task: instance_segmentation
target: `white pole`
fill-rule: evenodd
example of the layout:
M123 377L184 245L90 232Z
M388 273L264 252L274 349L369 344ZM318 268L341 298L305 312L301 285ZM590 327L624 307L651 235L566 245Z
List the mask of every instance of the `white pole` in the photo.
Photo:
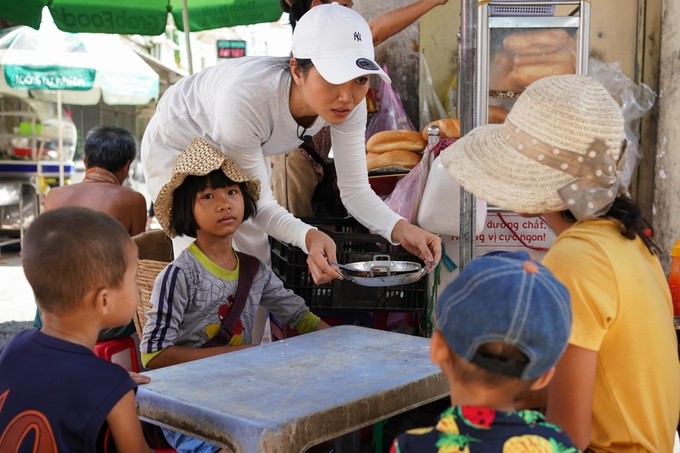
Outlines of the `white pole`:
M183 27L184 31L188 62L188 68L189 74L193 74L193 61L191 48L190 31L188 4L188 0L182 0L182 11Z
M57 90L57 105L58 113L57 111L58 127L58 146L59 168L59 186L64 186L64 166L63 143L62 118L62 99L61 90Z

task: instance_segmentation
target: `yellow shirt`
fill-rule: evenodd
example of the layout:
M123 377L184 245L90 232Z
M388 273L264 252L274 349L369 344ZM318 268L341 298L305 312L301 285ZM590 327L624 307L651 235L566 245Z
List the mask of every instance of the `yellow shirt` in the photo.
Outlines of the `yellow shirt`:
M620 235L616 222L598 219L580 222L560 234L542 261L568 288L572 296L573 326L569 343L598 353L593 409L591 452L672 452L680 407L680 370L670 294L664 273L657 258L650 254L641 239L629 240Z

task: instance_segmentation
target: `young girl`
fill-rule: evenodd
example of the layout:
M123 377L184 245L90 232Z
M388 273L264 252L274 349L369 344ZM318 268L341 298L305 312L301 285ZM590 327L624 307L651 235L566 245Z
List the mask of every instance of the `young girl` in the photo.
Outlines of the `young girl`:
M502 125L486 125L477 128L442 152L442 160L448 171L466 190L496 206L526 215L540 216L558 236L543 259L543 264L569 289L572 301L573 323L568 346L557 364L555 376L547 390L547 420L564 428L579 449L594 452L672 452L680 405L680 366L678 362L670 292L654 245L644 232L646 223L621 182L617 168L623 150L624 122L620 107L603 86L593 78L582 75L544 77L530 85L516 102ZM536 401L520 401L519 407L546 405L539 397Z
M171 179L161 190L154 206L159 223L170 237L180 234L196 237L195 241L158 275L152 293L152 307L146 314L147 318L140 346L144 366L154 369L253 346L251 333L259 304L302 333L329 327L310 311L302 299L283 287L283 283L270 268L248 255L236 253L232 245L232 237L244 220L255 214L260 187L258 181L248 176L221 152L200 138L194 140L175 162ZM163 430L173 448L187 448L187 443L193 448L203 442L174 432ZM239 308L239 286L245 283L241 278L244 273L249 273L252 281L243 306Z

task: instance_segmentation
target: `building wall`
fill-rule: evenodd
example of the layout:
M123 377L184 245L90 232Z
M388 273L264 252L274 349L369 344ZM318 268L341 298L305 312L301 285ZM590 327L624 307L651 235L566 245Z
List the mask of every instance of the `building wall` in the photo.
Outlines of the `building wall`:
M676 0L664 0L662 16L662 37L660 52L660 91L662 96L659 104L657 157L655 171L656 190L654 200L654 224L657 231L657 241L665 252L669 251L675 240L680 239L680 125L678 118L678 107L680 103L680 34L680 3ZM664 254L664 264L668 267L669 257Z

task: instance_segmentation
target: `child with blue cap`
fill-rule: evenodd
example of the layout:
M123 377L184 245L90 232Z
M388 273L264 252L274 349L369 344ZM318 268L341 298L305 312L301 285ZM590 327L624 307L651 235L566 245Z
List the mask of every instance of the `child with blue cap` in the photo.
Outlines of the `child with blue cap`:
M558 427L546 422L542 413L532 410L515 411L515 401L530 391L544 388L553 376L556 362L565 349L571 328L571 312L569 292L546 268L531 259L527 252L498 252L473 259L442 294L436 306L436 327L431 340L430 350L432 361L440 366L449 382L452 406L443 412L436 426L411 430L401 434L393 442L391 452L427 452L431 451L500 452L528 451L539 452L577 452L568 436Z

